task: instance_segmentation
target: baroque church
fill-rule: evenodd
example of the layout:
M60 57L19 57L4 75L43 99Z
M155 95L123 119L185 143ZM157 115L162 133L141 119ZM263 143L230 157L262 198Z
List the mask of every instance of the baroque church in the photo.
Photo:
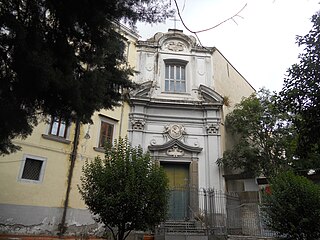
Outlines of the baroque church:
M157 33L151 38L146 41L138 41L136 49L137 53L137 69L139 73L136 78L136 82L140 84L140 88L130 94L131 106L129 116L131 127L129 131L129 138L132 144L142 146L146 151L150 151L152 158L163 166L169 178L171 189L176 189L175 194L171 195L170 215L172 219L183 219L191 217L188 209L193 205L189 195L190 189L207 189L226 190L226 184L223 174L223 169L215 163L222 156L226 138L224 126L225 113L228 112L228 106L224 106L224 99L230 98L234 102L240 101L233 95L235 91L246 96L253 92L252 88L222 55L216 48L205 48L197 45L195 37L185 35L181 30L169 29L168 33Z
M0 169L0 233L41 234L56 234L61 223L62 211L66 212L66 226L70 232L78 232L84 229L95 229L99 227L92 219L77 190L77 185L80 181L81 168L85 161L92 159L98 155L103 156L103 141L107 139L111 140L127 136L133 146L140 146L151 154L152 158L162 166L167 174L172 191L169 209L169 219L180 220L191 218L193 212L197 211L199 200L190 193L192 189L213 189L221 191L243 191L256 189L253 179L242 180L228 177L223 168L218 166L216 162L223 154L224 150L232 146L232 136L229 136L224 124L225 117L242 98L251 95L255 90L222 54L217 48L200 46L194 37L187 35L180 30L170 29L165 33L158 33L146 40L140 40L138 35L122 25L119 30L126 40L128 63L138 71L133 80L140 86L131 92L129 103L125 103L113 110L102 110L93 115L93 124L81 126L80 139L71 187L69 203L64 207L69 165L69 159L72 149L72 141L74 133L74 125L68 125L60 119L52 118L50 123L43 122L36 128L31 136L24 140L18 139L14 142L22 147L21 151L0 158L3 163Z

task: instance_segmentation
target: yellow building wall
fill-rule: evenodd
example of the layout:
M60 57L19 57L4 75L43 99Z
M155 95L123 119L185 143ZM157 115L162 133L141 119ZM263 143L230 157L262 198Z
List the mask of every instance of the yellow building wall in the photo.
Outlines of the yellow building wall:
M33 134L25 140L18 140L14 141L22 147L21 151L5 156L1 157L0 180L0 202L10 204L56 207L62 207L64 202L70 161L70 154L72 150L72 143L74 135L74 125L71 126L69 139L71 140L70 144L66 144L50 140L44 139L41 135L46 133L47 124L41 123L34 130ZM94 124L90 125L82 125L79 139L78 152L73 176L70 202L69 206L75 208L85 208L78 191L77 186L80 182L81 169L86 160L90 161L99 155L103 157L104 153L94 150L97 146L99 137L100 123L99 113L119 121L115 126L114 140L119 137L126 138L128 127L128 116L129 106L125 103L123 108L119 106L113 110L103 110L94 114L92 118ZM23 156L25 154L46 158L46 163L43 181L39 183L35 183L18 180L21 169ZM85 139L84 137L89 128L90 139ZM120 134L120 124L122 125Z
M92 118L93 124L89 126L88 124L83 126L78 149L78 155L75 166L74 171L72 182L72 189L71 187L69 206L72 208L78 208L85 209L86 207L84 203L81 199L81 195L80 195L77 187L80 183L80 177L82 173L82 167L86 161L91 161L98 155L103 158L104 154L105 153L95 150L97 146L99 138L100 122L100 118L99 114L109 117L119 121L115 124L114 139L118 139L120 137L125 138L127 135L128 126L129 118L129 106L126 102L122 106L118 107L113 110L103 110L94 114ZM90 139L85 141L84 135L89 131Z
M47 134L49 129L49 124L44 121L40 120L40 122L34 129L33 133L27 138L23 140L19 139L13 141L22 147L21 151L8 155L0 156L0 204L26 205L31 206L58 207L63 208L66 195L67 181L70 163L70 154L72 151L75 127L73 123L70 127L67 139L71 141L69 144L47 139L41 135ZM113 138L116 139L120 136L124 138L127 136L130 106L125 102L111 110L102 110L93 114L92 118L93 124L85 124L81 126L77 156L73 174L71 189L70 194L69 207L74 208L87 209L79 194L77 185L80 183L80 179L82 167L86 160L90 161L99 155L103 157L104 153L100 151L95 150L98 144L100 131L100 114L114 120L115 125ZM46 158L46 163L43 181L39 183L34 183L18 180L21 169L24 154ZM129 65L134 67L136 62L135 49L135 44L136 38L126 34L129 43L128 46L129 52L128 56ZM88 139L83 138L87 132L91 138Z
M87 161L92 161L98 154L102 159L105 153L95 150L98 144L100 131L100 124L101 118L105 117L110 118L110 122L114 120L115 126L113 139L117 139L120 137L124 138L128 136L129 118L130 107L127 102L123 102L120 107L118 106L111 110L107 110L103 109L99 112L95 112L92 118L93 124L87 124L82 127L82 136L80 139L78 149L78 155L74 170L70 194L69 207L74 208L86 209L85 205L78 190L78 186L81 182L80 177L82 174L82 168L86 160ZM121 32L127 39L127 60L131 68L135 68L136 58L136 45L135 43L137 39L133 38L126 32ZM90 136L90 140L86 140L84 136L87 132Z
M55 207L61 206L64 193L60 190L65 188L66 184L66 178L65 178L68 166L69 155L71 148L71 144L65 144L49 140L43 138L42 135L47 133L47 127L45 123L40 123L34 130L31 136L24 140L17 140L14 142L22 147L21 151L8 155L0 157L0 183L0 203L24 205L37 205ZM25 181L19 179L24 154L47 158L46 159L46 163L43 181L39 183L33 183Z

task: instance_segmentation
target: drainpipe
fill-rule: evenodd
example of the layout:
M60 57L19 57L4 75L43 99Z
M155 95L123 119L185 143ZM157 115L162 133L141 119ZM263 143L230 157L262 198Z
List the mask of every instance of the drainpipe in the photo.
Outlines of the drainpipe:
M77 118L75 128L75 133L74 137L73 146L72 152L70 156L70 165L68 175L67 183L67 187L65 199L63 212L61 222L59 225L59 235L61 236L66 232L67 228L65 225L66 220L66 216L68 207L69 199L71 187L72 178L75 164L77 154L77 150L79 141L80 129L80 120L81 119Z
M123 116L124 112L124 100L122 103L121 109L121 113L119 125L120 125L119 128L119 139L121 137L122 131Z

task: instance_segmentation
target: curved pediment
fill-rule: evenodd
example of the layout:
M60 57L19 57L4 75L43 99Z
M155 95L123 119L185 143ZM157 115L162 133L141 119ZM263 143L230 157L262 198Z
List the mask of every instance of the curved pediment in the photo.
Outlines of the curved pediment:
M184 151L192 152L196 153L200 153L202 150L203 149L199 147L195 147L187 145L176 139L173 139L161 145L152 145L147 148L151 151L162 151L166 150L169 151L172 149L174 150L176 146L177 151L180 149Z
M223 105L223 97L211 88L204 85L200 85L199 88L199 93L202 97L205 102L212 103L216 103L222 105Z
M138 87L134 90L130 92L130 96L133 97L148 97L150 96L151 88L153 87L153 83L152 81L148 81L138 85Z
M150 46L157 46L161 48L162 50L170 52L189 52L192 48L196 48L197 46L197 42L195 37L193 36L189 36L184 34L182 30L174 29L169 29L167 33L163 33L159 32L157 33L151 38L146 41L141 41L138 43L142 44L146 44Z
M162 50L174 52L186 52L190 51L190 49L196 46L196 40L193 36L189 36L185 35L182 31L178 30L169 30L169 32L161 36L158 41L160 46Z

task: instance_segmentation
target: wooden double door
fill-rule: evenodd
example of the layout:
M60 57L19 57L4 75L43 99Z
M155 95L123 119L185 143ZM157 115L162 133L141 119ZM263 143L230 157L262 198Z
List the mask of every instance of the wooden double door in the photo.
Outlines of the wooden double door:
M189 217L188 211L190 202L190 196L189 181L190 183L189 169L190 163L180 163L162 162L161 165L164 169L166 173L169 180L170 191L169 208L168 218L171 220L184 220Z

